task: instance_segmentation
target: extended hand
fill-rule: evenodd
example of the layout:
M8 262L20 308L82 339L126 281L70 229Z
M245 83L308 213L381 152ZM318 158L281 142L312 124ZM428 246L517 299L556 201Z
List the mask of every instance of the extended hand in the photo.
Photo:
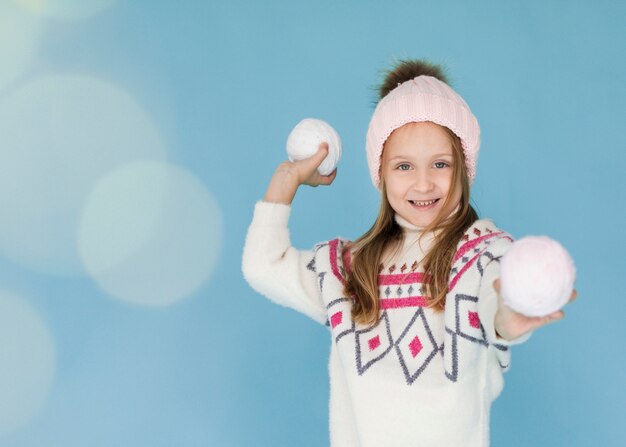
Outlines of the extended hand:
M564 312L560 310L541 317L529 317L516 312L509 307L504 303L500 294L500 280L496 279L493 284L494 288L498 294L498 308L495 317L495 329L497 334L501 337L507 340L512 340L552 322L560 320L564 317ZM569 303L576 298L577 294L576 290L573 290Z

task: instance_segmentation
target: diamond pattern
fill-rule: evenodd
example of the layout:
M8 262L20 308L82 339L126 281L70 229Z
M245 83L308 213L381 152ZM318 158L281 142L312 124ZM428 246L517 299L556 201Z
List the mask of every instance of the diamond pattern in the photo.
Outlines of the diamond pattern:
M343 319L343 313L342 311L338 311L331 316L330 320L331 326L333 329L338 325L342 323Z
M423 346L418 336L415 336L414 338L409 345L410 350L413 357L416 357L423 348Z
M457 294L456 297L455 315L456 323L456 334L466 339L485 345L487 345L486 335L482 327L477 310L478 297L461 294Z
M368 340L368 344L370 351L374 351L376 348L380 347L381 344L379 335L376 335L376 336Z
M417 378L426 368L439 351L439 347L436 342L424 313L423 308L419 308L401 335L394 343L397 355L399 359L408 384L412 384Z
M356 356L357 370L360 376L369 368L388 354L393 348L392 340L387 312L383 312L379 322L376 326L362 330L357 330L355 334L356 348Z
M480 327L480 320L477 312L469 311L468 312L468 317L469 325L474 328L479 329Z
M428 367L433 368L441 355L446 376L453 382L458 380L459 372L467 368L467 356L463 350L459 359L459 349L474 345L472 349L480 350L480 345L488 346L485 331L481 323L477 307L478 297L458 294L453 299L450 295L446 309L446 326L442 328L439 321L431 327L426 315L430 315L430 310L421 307L405 309L401 313L391 307L383 309L379 324L366 328L355 324L351 317L352 300L343 296L340 274L345 275L342 257L331 260L332 272L326 260L311 259L306 268L316 273L326 304L328 319L326 323L343 352L354 352L358 374L362 375L372 367L377 372L390 367L398 368L398 362L408 384L413 384ZM461 253L451 272L451 282L460 272L461 276L469 268L477 268L482 273L480 263L483 258L475 255L481 253L486 261L493 258L486 250L491 241L476 240ZM379 294L395 303L414 295L424 295L425 285L401 280L400 277L390 277L380 284ZM380 272L409 274L409 263L399 264L388 266L380 265ZM469 233L473 239L482 233L472 229ZM445 337L445 351L442 340L435 339L434 335ZM411 272L415 271L419 265L416 260L411 267ZM485 229L482 234L489 234L493 230ZM465 265L471 259L475 266ZM391 333L391 322L393 322L395 331ZM464 234L463 240L469 240L468 234ZM495 346L503 351L507 348ZM381 360L381 365L375 366Z
M355 328L354 323L351 317L351 302L346 298L342 297L329 303L327 306L327 315L331 315L328 323L331 328L332 333L336 341L338 341L344 336L354 332Z

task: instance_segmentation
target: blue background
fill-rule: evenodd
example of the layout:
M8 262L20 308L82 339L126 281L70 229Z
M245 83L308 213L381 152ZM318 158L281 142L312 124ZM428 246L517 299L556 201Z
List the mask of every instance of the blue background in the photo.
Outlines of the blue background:
M9 411L31 398L36 402L14 426L0 425L0 446L318 446L328 444L328 331L297 313L272 304L248 288L240 273L241 251L255 201L259 200L277 164L285 158L285 140L291 128L305 116L328 120L342 136L344 153L334 185L299 190L291 217L292 244L305 248L336 235L354 239L369 228L377 211L378 195L370 183L364 152L365 134L382 71L400 57L422 57L445 66L456 90L465 98L482 125L482 146L472 196L480 215L490 217L516 237L544 233L564 243L576 261L579 299L567 308L565 320L536 332L528 343L515 348L503 393L492 408L492 445L624 446L623 416L626 411L624 252L626 141L623 122L626 99L625 3L617 1L474 1L262 1L44 1L37 7L15 0L0 8L0 15L31 14L36 37L27 62L0 84L0 111L21 90L49 76L79 76L102 81L126 93L156 129L165 154L155 156L214 198L217 211L207 222L215 260L191 291L162 306L116 297L88 273L72 264L58 272L54 255L47 264L28 254L38 249L31 240L53 237L68 222L53 204L43 220L20 214L3 194L3 220L17 220L24 229L10 249L0 243L0 290L13 306L25 306L47 335L32 342L46 351L50 373L11 394L22 375L0 374L0 405ZM63 198L72 176L84 169L69 151L59 151L58 197ZM0 331L2 346L29 346L28 326L17 324L13 331ZM20 177L14 199L35 205L36 177ZM50 125L7 112L3 129L25 126L36 129ZM0 359L0 368L25 372L33 366L14 353ZM25 167L46 172L45 148L34 148ZM71 142L77 124L60 116L55 128ZM184 275L195 260L192 247L180 257L178 274ZM0 135L3 160L12 159L19 149ZM96 5L80 17L71 16L78 3ZM125 141L131 147L152 140L128 135ZM87 194L99 175L80 183ZM43 388L38 397L29 396L35 386ZM2 61L6 71L18 58Z

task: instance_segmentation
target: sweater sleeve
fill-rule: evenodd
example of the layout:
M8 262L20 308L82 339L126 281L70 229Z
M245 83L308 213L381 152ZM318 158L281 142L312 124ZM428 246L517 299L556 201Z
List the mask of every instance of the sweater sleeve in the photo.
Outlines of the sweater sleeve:
M491 344L497 347L504 348L513 345L522 343L528 340L532 333L525 334L513 340L507 340L498 336L495 330L495 317L498 306L498 295L492 283L500 276L500 262L499 258L494 258L485 266L480 287L478 304L479 312L479 316L486 333L487 341Z
M259 201L255 206L253 219L247 234L242 261L243 276L253 289L276 303L297 310L323 325L326 321L326 313L317 284L316 272L308 268L315 255L314 251L306 250L298 250L291 246L288 227L288 221L291 209L289 205Z

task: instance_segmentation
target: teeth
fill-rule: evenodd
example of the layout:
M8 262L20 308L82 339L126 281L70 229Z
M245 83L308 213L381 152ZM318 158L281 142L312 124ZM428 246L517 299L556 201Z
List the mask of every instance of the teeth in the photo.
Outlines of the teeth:
M427 206L432 204L436 202L437 199L433 199L435 200L425 201L409 201L415 205L420 206Z

